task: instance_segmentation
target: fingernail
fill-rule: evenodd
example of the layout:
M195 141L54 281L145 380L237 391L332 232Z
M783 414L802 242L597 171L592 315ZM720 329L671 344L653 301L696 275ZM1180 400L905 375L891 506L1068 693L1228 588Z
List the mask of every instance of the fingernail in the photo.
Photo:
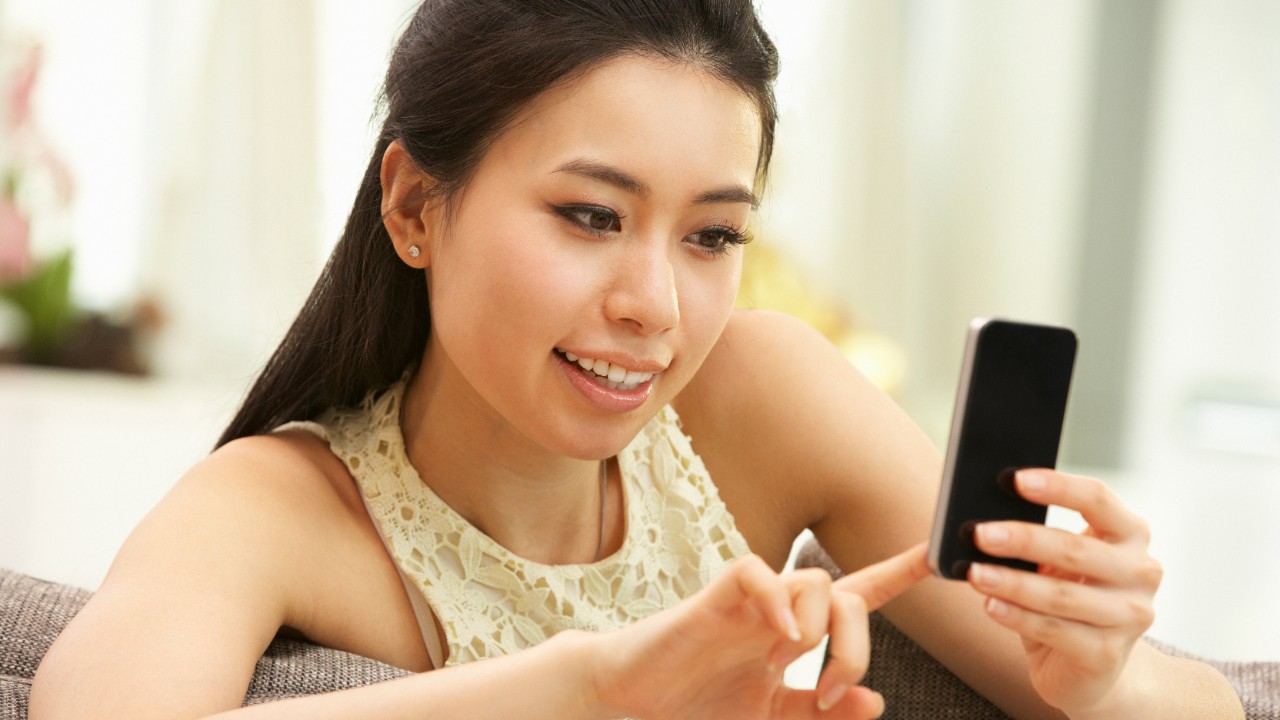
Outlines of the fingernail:
M986 609L988 613L997 618L1003 618L1008 616L1010 611L1008 604L991 596L986 603Z
M971 565L971 571L974 583L978 586L987 589L993 589L999 585L1000 579L1000 573L996 569L981 563L975 563Z
M788 609L783 614L783 626L786 632L788 639L793 642L798 642L802 639L798 624L793 612Z
M825 712L838 704L848 691L848 685L842 684L838 684L831 687L819 696L818 705L818 709Z
M993 547L1005 544L1009 538L1009 532L1004 526L996 524L990 524L984 523L977 526L977 532L984 543Z
M779 674L785 671L794 659L785 647L774 648L767 661L767 668L770 674Z
M1030 470L1024 470L1017 473L1017 481L1021 490L1029 494L1039 494L1046 486L1046 478L1042 472Z

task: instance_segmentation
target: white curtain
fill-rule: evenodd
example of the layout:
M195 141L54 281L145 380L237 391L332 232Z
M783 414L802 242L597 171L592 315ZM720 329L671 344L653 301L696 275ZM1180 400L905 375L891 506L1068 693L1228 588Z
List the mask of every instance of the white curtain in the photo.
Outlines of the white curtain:
M170 318L158 352L159 366L170 374L252 373L279 338L317 272L320 260L316 240L319 212L317 168L316 14L314 4L305 0L220 0L207 3L198 21L165 23L165 27L189 29L190 33L161 36L152 68L164 75L155 113L151 226L145 235L147 264L144 272ZM157 0L157 18L173 12L171 4Z
M890 337L905 349L910 365L900 400L937 442L944 442L966 323L976 315L996 315L1071 324L1074 250L1085 152L1095 5L1090 1L1060 3L954 2L947 0L825 0L803 4L772 0L763 7L784 63L779 92L781 115L772 186L761 224L763 240L778 244L826 293L842 302L859 327Z
M1160 597L1168 611L1157 617L1157 637L1179 632L1184 642L1212 656L1280 659L1280 627L1273 610L1280 587L1275 561L1280 549L1280 349L1280 42L1280 4L1264 0L1234 0L1213 3L1175 0L1166 3L1157 68L1144 271L1138 293L1136 349L1129 465L1136 469L1134 495L1167 516L1167 532L1155 535L1159 557L1195 560L1184 572L1169 572ZM1225 613L1222 598L1231 598L1231 611Z

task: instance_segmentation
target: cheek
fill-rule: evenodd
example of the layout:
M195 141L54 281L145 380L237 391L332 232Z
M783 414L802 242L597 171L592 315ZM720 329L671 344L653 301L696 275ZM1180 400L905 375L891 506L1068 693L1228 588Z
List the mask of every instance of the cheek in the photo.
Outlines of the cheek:
M732 257L721 259L694 269L679 290L682 323L690 337L691 351L697 354L698 364L718 339L733 310L741 274L741 253Z
M564 322L576 306L576 297L588 283L573 263L557 254L553 245L529 235L527 230L495 228L484 235L455 233L433 271L432 312L436 332L451 353L483 364L498 363L518 347L554 343L563 332Z
M704 263L698 268L693 283L696 303L712 323L717 317L721 323L726 322L735 302L741 277L742 261L741 251L735 251L733 255Z
M527 333L564 320L580 309L599 280L593 276L591 262L546 232L530 231L530 224L504 234L499 240L499 248L485 264L488 281L483 284L493 303L501 305L509 317L522 323Z

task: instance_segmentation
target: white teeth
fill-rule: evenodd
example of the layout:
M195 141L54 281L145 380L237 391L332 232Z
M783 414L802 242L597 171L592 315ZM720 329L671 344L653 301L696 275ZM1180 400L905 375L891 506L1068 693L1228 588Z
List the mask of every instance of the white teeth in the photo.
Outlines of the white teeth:
M563 351L566 358L569 362L578 364L583 370L590 372L597 376L597 381L601 384L612 389L631 390L648 381L654 377L654 373L646 373L629 371L619 365L613 365L604 360L581 357L567 351Z

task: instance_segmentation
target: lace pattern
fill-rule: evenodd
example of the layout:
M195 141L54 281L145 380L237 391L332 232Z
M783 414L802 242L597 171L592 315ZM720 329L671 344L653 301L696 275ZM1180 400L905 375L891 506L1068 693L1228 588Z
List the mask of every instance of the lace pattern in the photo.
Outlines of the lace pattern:
M322 437L350 470L395 562L408 580L421 592L444 631L448 666L501 655L537 644L565 629L604 631L631 624L696 592L734 560L750 551L672 408L665 406L618 456L625 502L626 530L624 543L616 553L592 564L545 565L516 556L463 519L428 487L407 459L399 423L402 381L357 409L330 410L316 423L294 423Z

